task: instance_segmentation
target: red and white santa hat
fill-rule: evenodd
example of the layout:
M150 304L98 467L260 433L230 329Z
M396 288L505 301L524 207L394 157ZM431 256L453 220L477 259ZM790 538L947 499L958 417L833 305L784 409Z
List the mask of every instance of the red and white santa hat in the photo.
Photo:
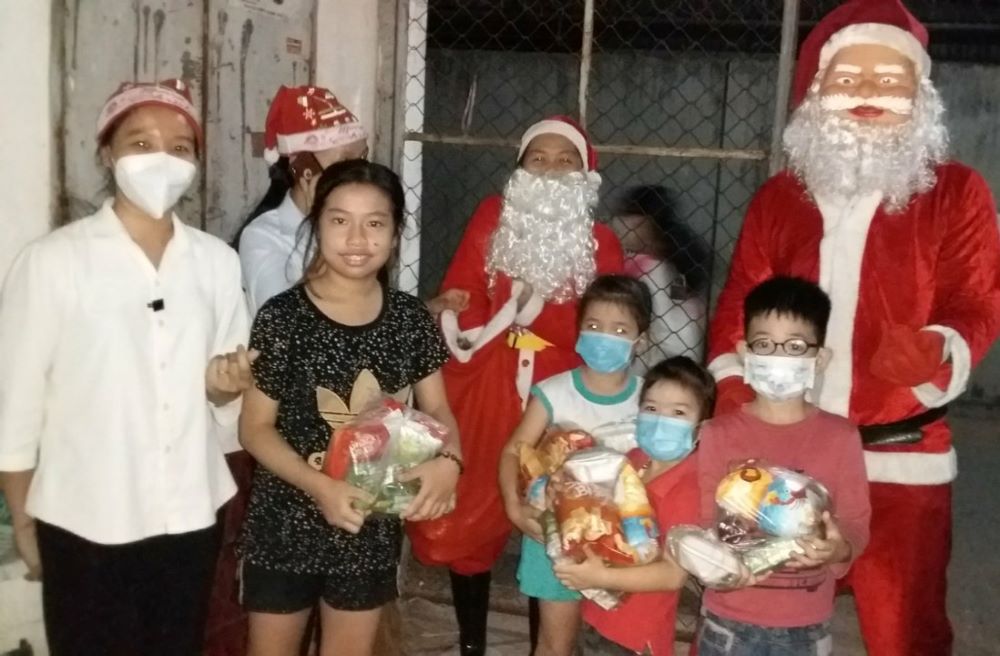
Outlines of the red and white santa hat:
M563 115L554 115L538 122L529 127L521 139L517 160L521 160L528 146L533 139L544 134L554 134L565 137L574 145L578 152L582 162L586 163L588 171L596 171L598 162L596 153L585 130L571 117Z
M804 99L818 74L823 71L837 52L848 46L864 44L886 46L898 51L913 62L918 76L928 77L931 69L931 61L927 51L928 31L906 8L900 0L848 0L824 17L812 30L801 46L792 92L792 106L797 107Z
M305 86L291 87L281 86L273 99L266 119L264 141L264 159L272 165L282 156L287 156L300 152L316 152L366 140L367 134L357 117L349 110L327 89L316 86Z
M148 83L138 82L125 82L109 97L99 114L97 122L97 138L99 143L105 136L106 132L114 126L120 118L132 110L145 105L158 105L168 107L179 112L194 130L198 148L202 148L203 134L197 110L194 105L188 85L180 79L167 79L157 82Z

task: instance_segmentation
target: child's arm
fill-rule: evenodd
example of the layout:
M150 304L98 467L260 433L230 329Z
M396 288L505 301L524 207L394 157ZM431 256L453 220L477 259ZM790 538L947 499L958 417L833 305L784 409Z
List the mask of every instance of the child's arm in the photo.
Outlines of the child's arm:
M422 412L432 417L447 427L448 433L441 453L449 454L455 458L438 457L417 466L399 477L401 481L420 480L420 491L400 516L408 521L420 521L434 519L454 509L455 492L461 470L461 450L457 423L447 401L442 373L436 371L415 384L414 389L417 403Z
M519 462L519 451L522 444L534 446L539 442L549 423L548 411L539 399L533 396L530 400L521 421L512 434L502 452L499 468L499 483L502 497L507 514L511 521L523 533L539 541L542 540L541 527L535 518L533 510L523 504L518 484Z
M555 563L554 568L556 576L566 587L576 590L595 588L624 592L678 591L686 583L687 573L665 552L662 559L649 564L627 567L609 567L586 547L587 557L582 563Z
M329 523L352 533L359 532L366 515L353 507L354 502L370 503L374 500L365 492L343 481L335 480L314 469L285 441L276 428L278 404L256 386L245 392L239 423L239 436L242 447L263 466L275 475L312 497Z

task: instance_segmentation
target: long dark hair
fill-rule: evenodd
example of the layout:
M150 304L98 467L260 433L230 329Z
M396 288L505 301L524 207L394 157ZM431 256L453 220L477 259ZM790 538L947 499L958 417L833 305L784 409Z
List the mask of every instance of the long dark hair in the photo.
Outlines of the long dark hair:
M378 273L378 280L384 286L388 286L390 281L390 273L398 258L399 242L405 222L405 196L399 177L388 167L362 159L353 159L338 162L326 168L317 183L313 205L304 222L308 238L306 253L312 253L312 257L305 267L306 278L315 266L318 259L322 257L318 244L318 225L327 197L338 187L349 184L361 184L373 186L383 192L389 200L392 207L393 234L396 239L396 245L386 263Z
M703 292L708 282L711 260L711 253L704 241L687 225L678 219L669 193L663 186L640 186L628 190L621 202L617 214L633 214L647 217L657 226L661 239L662 256L682 275L689 290L696 295Z
M283 156L269 167L270 186L264 196L246 218L234 235L230 245L238 251L240 239L244 230L248 227L251 222L261 215L278 207L294 184L294 179L288 157Z

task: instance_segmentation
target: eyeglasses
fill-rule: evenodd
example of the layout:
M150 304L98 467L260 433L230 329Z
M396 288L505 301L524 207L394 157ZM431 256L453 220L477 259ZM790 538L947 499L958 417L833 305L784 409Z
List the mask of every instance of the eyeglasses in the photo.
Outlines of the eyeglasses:
M749 343L749 348L752 353L758 355L771 355L775 353L779 347L785 355L797 357L805 355L810 349L819 348L820 344L810 343L803 339L795 338L786 340L783 342L776 342L768 338L759 338Z

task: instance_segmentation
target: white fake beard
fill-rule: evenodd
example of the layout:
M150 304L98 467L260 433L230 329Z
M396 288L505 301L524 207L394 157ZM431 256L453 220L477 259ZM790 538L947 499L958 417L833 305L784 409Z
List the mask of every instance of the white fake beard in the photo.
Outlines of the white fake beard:
M943 120L944 107L939 95L929 80L920 81L911 119L900 125L866 125L822 109L817 90L812 88L803 103L794 113L783 135L783 143L791 168L814 196L832 196L853 197L881 191L886 210L893 213L904 210L911 198L932 188L936 182L935 167L947 159L948 135Z
M498 227L491 238L486 266L492 286L498 272L524 281L547 302L562 303L580 296L596 276L596 245L593 235L594 215L601 179L595 171L585 174L577 172L558 175L538 175L518 168L507 183Z

